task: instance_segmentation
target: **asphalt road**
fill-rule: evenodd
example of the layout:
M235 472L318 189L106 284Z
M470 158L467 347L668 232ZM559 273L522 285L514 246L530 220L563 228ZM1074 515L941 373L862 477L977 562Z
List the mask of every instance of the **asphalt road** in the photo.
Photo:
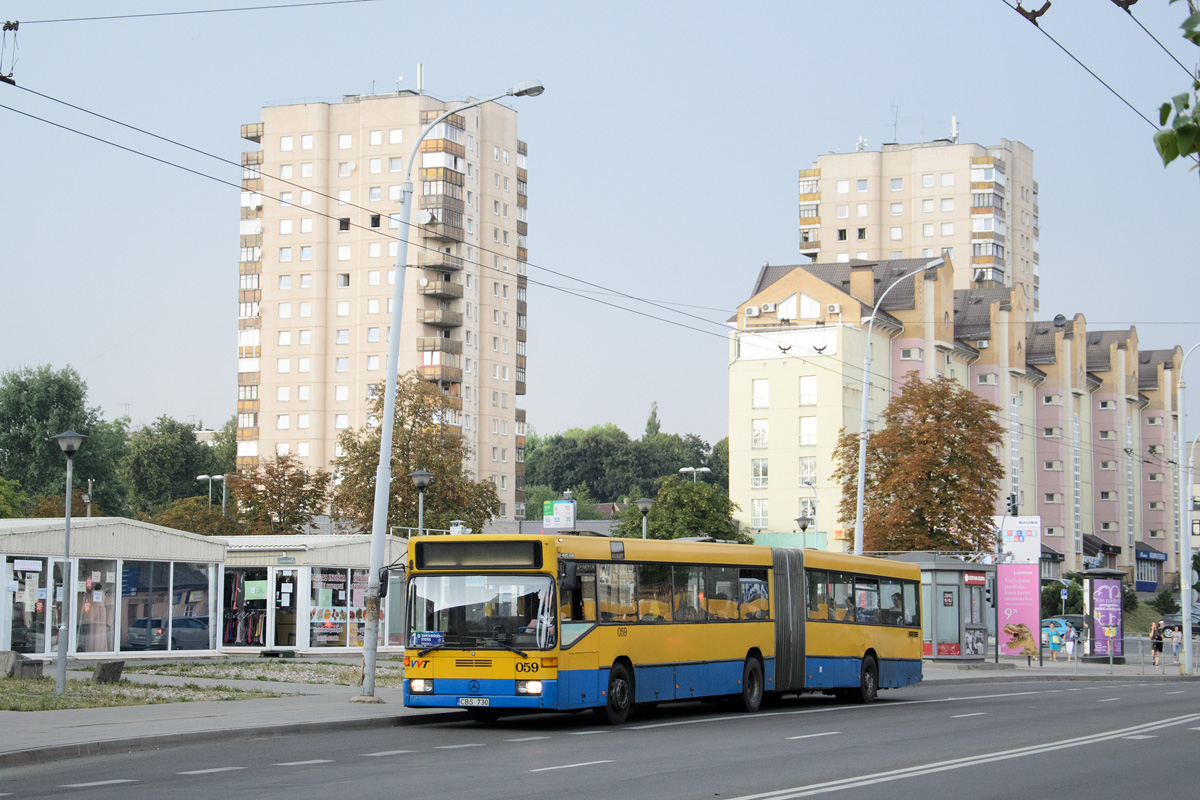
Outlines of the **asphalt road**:
M453 713L445 721L387 729L208 743L11 768L0 773L0 797L25 798L279 798L320 800L410 797L467 798L721 798L725 800L780 800L826 794L891 798L1004 798L1050 795L1059 798L1134 796L1196 797L1195 754L1200 746L1200 684L1183 682L934 685L884 693L873 706L840 705L817 695L791 700L755 715L739 715L717 705L687 704L640 712L621 728L598 727L589 714L508 717L495 724L474 724Z

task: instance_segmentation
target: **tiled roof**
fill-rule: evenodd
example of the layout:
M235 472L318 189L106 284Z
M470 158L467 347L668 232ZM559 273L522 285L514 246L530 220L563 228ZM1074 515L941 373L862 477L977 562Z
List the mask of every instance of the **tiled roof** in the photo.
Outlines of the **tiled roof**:
M1110 359L1110 344L1127 340L1130 335L1130 329L1117 331L1089 331L1086 338L1086 348L1087 370L1092 371L1105 372L1111 368Z
M1012 288L1008 287L988 287L954 291L954 327L956 336L965 340L991 339L991 326L990 309L992 304L998 300L1003 304L1011 301Z
M796 269L801 269L849 294L851 268L855 266L872 265L874 269L875 287L874 295L868 303L862 298L858 298L866 308L864 315L869 315L871 309L880 296L895 279L916 270L933 259L927 258L876 261L878 262L856 260L834 263L816 263L800 265L780 266L765 264L762 269L753 291L755 295ZM914 282L919 275L912 281L903 282L890 292L880 310L899 309L911 309L914 304Z
M1031 322L1026 324L1026 363L1031 364L1051 364L1056 363L1056 330L1053 322Z
M1157 350L1143 350L1138 353L1138 371L1139 389L1153 389L1160 388L1158 384L1158 372L1157 368L1160 364L1173 365L1174 350L1165 349Z

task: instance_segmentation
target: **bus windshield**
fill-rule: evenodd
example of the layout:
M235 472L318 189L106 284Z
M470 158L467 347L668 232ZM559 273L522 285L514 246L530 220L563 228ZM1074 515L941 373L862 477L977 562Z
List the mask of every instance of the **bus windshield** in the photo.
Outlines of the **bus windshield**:
M467 647L475 649L550 649L557 642L557 620L553 581L549 575L449 574L415 576L409 584L407 645L414 648Z

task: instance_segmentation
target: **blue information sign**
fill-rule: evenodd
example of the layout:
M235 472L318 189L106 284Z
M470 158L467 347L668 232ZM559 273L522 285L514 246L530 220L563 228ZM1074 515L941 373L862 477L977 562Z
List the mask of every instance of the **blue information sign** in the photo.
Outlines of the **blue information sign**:
M436 631L418 631L411 634L409 647L420 648L435 647L443 644L445 635L444 632Z

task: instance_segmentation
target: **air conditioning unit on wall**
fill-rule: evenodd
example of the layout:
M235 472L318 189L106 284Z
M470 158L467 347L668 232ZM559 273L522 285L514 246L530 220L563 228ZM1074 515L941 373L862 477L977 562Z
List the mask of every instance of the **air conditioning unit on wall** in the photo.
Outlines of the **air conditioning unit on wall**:
M761 306L761 311L764 313L774 313L776 309L776 303L763 303Z
M827 313L830 315L841 315L841 308L840 304L835 303L827 304Z
M758 317L760 314L760 310L758 306L747 306L745 309L745 317Z

